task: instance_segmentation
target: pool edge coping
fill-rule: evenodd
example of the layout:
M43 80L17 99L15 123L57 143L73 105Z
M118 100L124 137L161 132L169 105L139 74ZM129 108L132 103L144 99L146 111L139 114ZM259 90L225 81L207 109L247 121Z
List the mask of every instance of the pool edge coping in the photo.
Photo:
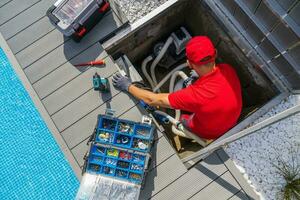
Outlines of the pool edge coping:
M0 34L0 46L3 50L15 72L26 90L31 98L31 99L42 118L46 124L51 133L63 154L65 158L68 162L79 182L80 182L82 177L82 173L81 169L72 153L68 147L62 136L55 125L43 104L39 98L38 95L31 84L25 73L21 67L17 59L8 45L6 41L3 37L1 33Z

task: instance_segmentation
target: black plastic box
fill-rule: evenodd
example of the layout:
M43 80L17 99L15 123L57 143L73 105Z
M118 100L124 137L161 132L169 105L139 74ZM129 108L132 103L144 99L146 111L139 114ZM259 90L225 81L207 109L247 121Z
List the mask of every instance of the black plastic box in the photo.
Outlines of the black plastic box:
M59 0L52 6L47 10L47 15L53 25L61 32L66 36L71 38L77 42L78 42L98 23L105 14L106 12L110 10L110 5L108 0Z

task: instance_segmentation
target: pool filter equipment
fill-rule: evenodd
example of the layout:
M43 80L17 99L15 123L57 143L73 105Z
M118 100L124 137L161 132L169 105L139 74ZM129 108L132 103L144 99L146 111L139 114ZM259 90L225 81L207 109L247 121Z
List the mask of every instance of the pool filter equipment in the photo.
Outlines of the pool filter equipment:
M167 41L171 41L164 55L161 59L158 64L158 66L163 67L167 69L185 57L185 47L187 43L191 38L191 36L188 31L184 27L180 27L180 28L172 33ZM155 56L158 56L161 50L163 50L165 43L159 43L154 46L154 48L153 52Z
M185 47L187 43L191 38L191 36L188 32L184 27L180 27L180 28L172 33L164 43L157 43L154 47L153 53L151 54L143 60L141 68L142 68L142 72L145 77L150 85L153 91L156 92L156 91L160 92L160 88L168 79L173 73L186 67L185 63L179 65L174 68L173 66L181 61L185 58ZM162 67L168 69L172 66L173 68L167 76L162 81L160 86L157 80L155 71L157 66ZM148 63L150 68L150 73L148 73ZM151 65L149 63L152 62Z
M66 36L71 38L78 42L91 30L104 15L110 8L110 4L109 4L108 0L58 0L55 4L48 9L47 15L53 25L61 32Z
M185 49L185 47L187 43L191 38L191 36L188 32L184 27L179 27L181 28L177 30L171 34L172 39L173 37L176 53L176 55L180 55Z

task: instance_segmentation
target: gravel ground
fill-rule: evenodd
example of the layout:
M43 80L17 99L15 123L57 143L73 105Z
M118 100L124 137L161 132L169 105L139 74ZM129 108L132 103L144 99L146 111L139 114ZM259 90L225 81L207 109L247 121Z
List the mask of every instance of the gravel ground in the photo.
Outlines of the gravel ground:
M144 16L153 10L167 1L168 0L116 0L116 2L120 4L121 9L125 14L130 22L131 23L132 23L137 20Z
M263 199L270 200L277 199L280 189L284 186L285 182L283 178L279 176L273 164L278 165L278 157L288 163L292 164L292 155L296 155L296 162L300 165L300 158L299 154L297 155L300 145L300 115L299 113L272 125L229 145L227 149L225 149L243 175L260 196ZM259 119L256 121L260 121L298 104L300 104L300 95L295 95L289 97L271 110Z

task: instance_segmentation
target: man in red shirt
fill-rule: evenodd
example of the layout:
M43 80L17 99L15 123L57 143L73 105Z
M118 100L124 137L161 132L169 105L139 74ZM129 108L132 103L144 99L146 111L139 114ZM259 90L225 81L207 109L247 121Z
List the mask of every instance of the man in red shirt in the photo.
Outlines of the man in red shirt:
M131 83L128 78L119 74L113 75L113 85L120 89L128 91L130 94L152 106L157 106L182 110L191 113L190 115L185 114L180 117L187 129L196 134L203 139L216 139L222 135L236 124L242 109L242 102L240 82L236 73L230 65L226 64L215 64L216 51L212 43L208 37L204 36L198 36L191 39L186 46L187 65L198 74L199 78L194 83L183 89L172 93L155 93L138 88Z

